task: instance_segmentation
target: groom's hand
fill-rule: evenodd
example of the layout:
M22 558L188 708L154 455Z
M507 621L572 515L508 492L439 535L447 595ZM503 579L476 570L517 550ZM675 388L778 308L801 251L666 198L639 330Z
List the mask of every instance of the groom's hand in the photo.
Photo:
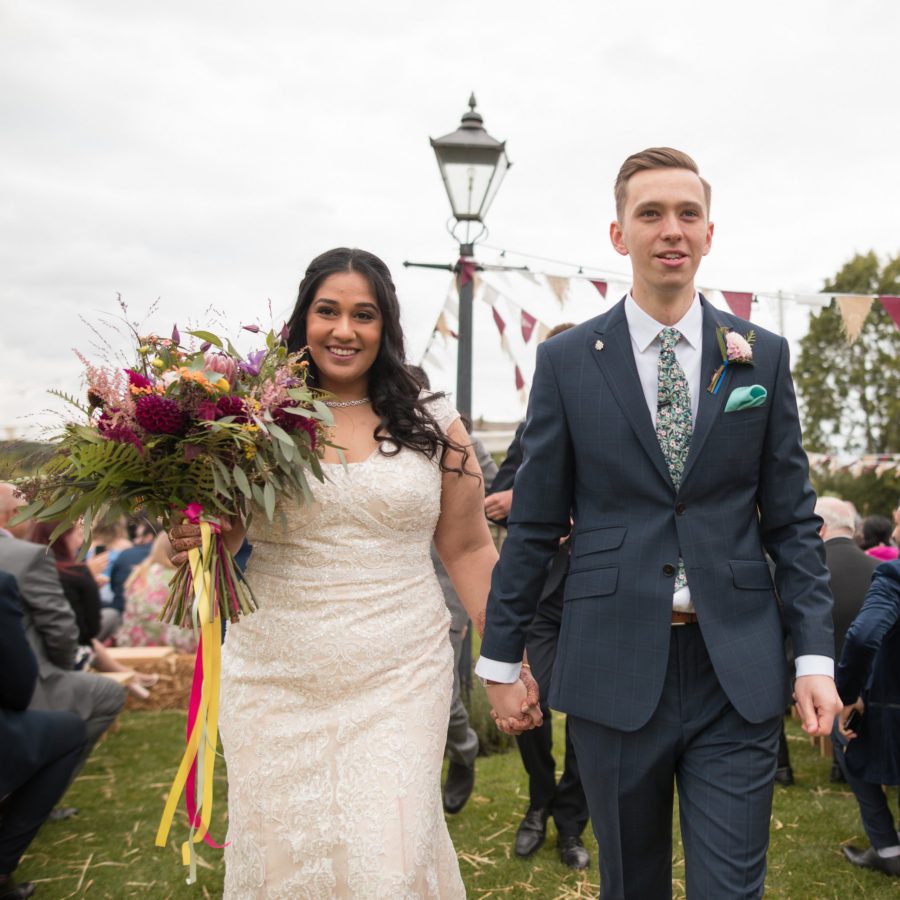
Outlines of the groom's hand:
M811 735L830 735L834 719L842 710L843 705L832 678L822 675L806 675L796 679L794 687L794 698L804 731Z

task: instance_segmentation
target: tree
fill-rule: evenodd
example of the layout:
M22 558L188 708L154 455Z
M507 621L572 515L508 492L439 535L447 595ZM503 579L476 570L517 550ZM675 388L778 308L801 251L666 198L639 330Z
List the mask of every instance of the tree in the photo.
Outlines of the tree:
M847 342L838 305L833 301L810 319L809 331L800 342L801 351L793 369L801 406L805 446L808 451L831 453L852 451L878 454L900 453L900 331L879 302L875 301L858 338L852 345ZM874 251L864 255L856 254L824 288L824 292L900 295L900 256L890 257L883 266Z

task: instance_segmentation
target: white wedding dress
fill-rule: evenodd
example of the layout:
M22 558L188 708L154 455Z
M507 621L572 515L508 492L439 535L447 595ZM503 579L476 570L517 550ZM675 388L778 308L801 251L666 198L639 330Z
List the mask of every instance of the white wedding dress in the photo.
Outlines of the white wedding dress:
M452 653L448 637L449 618L428 552L440 509L441 475L436 462L406 448L393 458L377 452L357 464L327 466L328 482L313 482L315 505L286 509L287 529L255 519L249 537L254 550L246 573L261 608L228 629L223 651L220 725L227 767L229 824L224 897L230 900L328 898L407 900L465 898L465 892L442 810L440 778L452 685ZM440 398L430 408L444 430L458 415Z

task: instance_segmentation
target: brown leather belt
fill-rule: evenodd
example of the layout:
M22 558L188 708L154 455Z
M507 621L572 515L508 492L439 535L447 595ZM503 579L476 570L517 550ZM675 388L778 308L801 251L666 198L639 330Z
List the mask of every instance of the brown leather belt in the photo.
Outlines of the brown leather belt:
M698 622L698 618L696 614L692 613L673 610L672 615L671 623L673 627L682 625L695 624Z

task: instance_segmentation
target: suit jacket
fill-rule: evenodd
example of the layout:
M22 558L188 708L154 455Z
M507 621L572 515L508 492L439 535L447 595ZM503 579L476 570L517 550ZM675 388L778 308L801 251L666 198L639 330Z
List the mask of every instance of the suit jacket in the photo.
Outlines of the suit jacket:
M32 696L37 678L37 661L29 645L22 626L22 601L15 578L6 572L0 572L0 709L20 712L27 708Z
M669 655L673 587L679 553L683 558L699 624L719 682L740 715L756 723L782 713L787 677L779 606L764 555L767 550L776 564L775 580L796 653L833 656L831 597L806 457L803 450L786 340L710 306L703 298L702 376L698 414L680 488L673 485L639 381L622 301L609 311L540 345L523 438L524 460L517 473L507 538L493 576L482 654L509 663L520 659L526 631L541 591L546 566L574 517L571 566L565 590L563 618L550 706L622 730L636 730L648 721L660 699ZM706 384L722 361L715 330L722 324L743 334L755 330L754 366L729 365L717 394L708 393ZM734 388L758 384L769 392L764 406L725 414L726 400Z
M94 705L89 680L81 676L72 678L72 668L78 643L78 632L75 615L63 592L54 562L46 547L4 535L0 537L0 570L15 576L21 594L24 630L38 663L38 680L29 708L47 710L70 710L85 719L91 715Z
M865 711L857 731L858 738L848 743L845 757L849 770L867 782L892 785L900 784L900 561L890 561L878 566L860 612L848 630L836 675L837 688L845 704L853 703L860 695L864 699Z
M871 583L873 573L879 564L877 560L862 551L850 537L836 537L825 541L826 564L831 578L831 589L834 601L833 610L833 620L836 650L835 658L840 660L845 634L862 606L867 591Z

